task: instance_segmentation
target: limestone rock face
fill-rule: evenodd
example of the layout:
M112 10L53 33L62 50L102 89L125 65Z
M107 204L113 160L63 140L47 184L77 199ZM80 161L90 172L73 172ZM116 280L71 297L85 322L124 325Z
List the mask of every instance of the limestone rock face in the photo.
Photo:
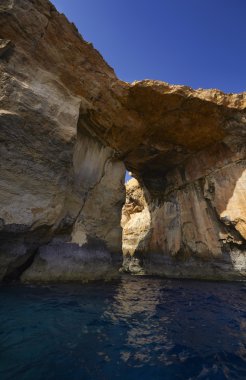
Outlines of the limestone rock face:
M86 282L92 280L104 279L109 280L118 276L117 266L113 261L112 257L108 251L98 248L89 249L85 247L81 247L76 244L55 242L53 244L43 245L39 250L32 265L22 274L21 279L24 283L45 282L66 282L70 281L77 282Z
M246 201L245 160L238 155L230 162L225 148L221 153L217 145L216 154L209 149L189 161L181 168L177 168L168 178L166 186L163 190L162 199L152 199L146 188L144 192L136 182L129 181L126 187L128 199L132 193L137 194L140 200L148 199L148 203L144 200L145 207L140 210L132 208L130 218L126 219L126 204L123 209L123 221L128 220L123 225L123 251L126 256L124 266L131 270L131 264L135 270L137 260L140 267L147 273L177 277L215 279L232 279L245 278L246 272L246 248L245 243ZM203 171L206 166L212 165L209 171ZM134 258L129 260L129 254Z
M90 133L83 118L83 112L92 112L95 102L100 104L102 116L106 123L111 123L110 114L114 112L112 105L115 101L111 96L109 90L116 80L113 70L106 64L98 52L80 36L75 27L47 1L3 1L0 6L0 153L1 157L0 194L0 279L12 278L16 272L16 268L28 266L35 255L37 261L39 254L37 250L40 245L49 243L55 236L63 240L76 267L81 264L74 262L73 257L83 245L99 245L110 252L121 254L121 231L120 224L121 206L124 201L124 190L123 181L125 170L124 164L117 157L115 150ZM48 279L47 269L42 264L38 278ZM69 242L78 244L78 249L68 247ZM51 257L55 249L51 241ZM63 277L58 272L56 278ZM83 269L80 277L83 281ZM55 276L51 272L50 280ZM87 268L84 273L88 278ZM101 101L102 93L106 94ZM106 109L109 102L110 110Z
M128 226L124 226L123 251L137 257L146 272L152 274L158 274L175 277L191 277L221 279L246 278L246 247L245 243L246 197L245 167L246 113L245 94L224 94L217 90L195 90L182 86L171 86L165 83L153 81L135 82L129 90L130 104L144 119L144 138L126 156L126 165L138 180L144 194L150 216L150 222L146 222L149 227L148 238L140 239L139 245L133 245L134 249L129 250L128 246L133 228L129 233ZM144 224L144 218L137 214ZM130 216L133 221L137 216ZM127 188L127 193L132 191ZM141 231L145 228L142 224Z
M141 254L143 254L148 246L151 233L151 218L147 203L145 199L143 191L139 185L138 181L136 179L132 179L126 183L126 201L122 211L122 215L121 224L123 229L122 244L124 258L123 263L123 267L124 271L136 273L142 273L143 271L141 259Z
M127 186L127 202L123 211L123 252L128 261L127 268L132 271L163 274L172 276L218 278L242 278L245 274L246 221L245 198L245 187L246 94L225 94L218 90L194 90L185 86L173 86L163 82L146 80L130 84L120 81L98 52L80 36L75 26L59 13L48 0L2 0L0 6L0 265L0 281L20 278L24 281L80 281L116 275L122 248L121 209L125 199L124 176L126 167L138 181L131 181Z
M124 232L123 241L123 253L133 254L136 248L139 244L140 240L144 239L149 230L150 224L150 216L148 208L146 201L144 197L143 191L140 187L136 179L132 179L126 183L126 201L124 206L122 210L122 215L121 224L123 228ZM128 241L131 235L132 235L131 241Z

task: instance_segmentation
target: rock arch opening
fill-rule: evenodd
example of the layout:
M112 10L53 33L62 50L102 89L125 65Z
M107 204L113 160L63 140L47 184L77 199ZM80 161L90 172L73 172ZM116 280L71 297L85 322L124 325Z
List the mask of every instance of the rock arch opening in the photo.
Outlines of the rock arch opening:
M125 197L125 168L133 171L141 187L129 180L129 202L125 208L126 216L123 235L123 250L133 257L140 256L146 273L177 277L222 278L246 278L245 226L246 222L245 200L246 186L244 173L245 167L246 94L225 94L218 90L195 90L186 86L173 86L164 82L147 80L128 83L120 81L98 52L81 38L76 28L47 1L27 1L28 12L36 17L27 17L20 2L11 2L6 20L6 7L0 10L1 31L4 39L1 54L1 80L3 84L0 102L1 139L0 218L0 280L35 256L30 267L21 275L22 281L80 281L99 278L110 278L118 273L122 256L121 212Z

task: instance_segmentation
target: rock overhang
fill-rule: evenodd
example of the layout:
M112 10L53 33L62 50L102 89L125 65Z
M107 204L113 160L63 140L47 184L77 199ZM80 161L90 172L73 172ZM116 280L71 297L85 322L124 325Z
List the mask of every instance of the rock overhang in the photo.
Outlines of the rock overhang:
M98 52L80 36L75 26L70 24L47 0L26 0L16 2L5 0L0 9L0 32L2 51L0 59L1 73L1 132L4 181L2 188L2 237L9 220L14 224L23 223L24 230L30 232L39 226L46 226L56 235L65 225L68 231L72 229L79 243L98 240L114 251L120 250L120 211L124 196L122 184L124 173L122 161L139 181L145 193L151 213L153 235L147 234L145 249L167 253L188 252L193 255L196 249L207 257L209 252L221 253L221 241L243 241L236 235L235 226L243 232L243 211L238 206L244 199L244 182L241 178L245 169L245 158L246 94L225 94L217 90L194 90L186 86L175 86L159 81L144 80L130 84L120 81ZM229 210L227 206L230 196L238 212L232 214L232 205ZM170 232L172 228L180 239L176 240ZM162 207L154 207L156 198ZM228 178L228 183L222 186L224 177ZM213 228L217 234L208 234ZM114 215L111 222L107 215ZM110 172L114 178L110 184Z

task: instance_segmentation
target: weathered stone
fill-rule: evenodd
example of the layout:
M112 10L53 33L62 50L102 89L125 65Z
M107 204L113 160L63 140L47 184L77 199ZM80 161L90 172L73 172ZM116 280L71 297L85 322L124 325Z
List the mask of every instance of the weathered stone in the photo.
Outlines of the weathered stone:
M89 249L85 247L81 247L76 244L56 242L47 245L40 248L31 267L22 274L21 280L26 283L31 282L85 282L91 280L104 279L109 280L118 276L119 276L118 267L120 262L113 262L110 254L107 250L100 248Z
M129 181L126 187L127 193L127 198L132 197L132 193L139 194L139 199L146 205L141 211L132 209L130 217L127 222L123 224L123 251L130 269L129 254L133 257L137 257L146 273L177 277L217 279L238 279L246 277L246 264L245 225L245 207L246 185L244 177L245 169L245 162L241 161L229 164L220 168L211 168L210 174L200 178L194 176L196 157L193 161L192 178L185 183L179 184L178 177L174 178L170 177L170 183L178 183L177 187L164 188L161 201L153 200L145 189L146 198L150 201L143 201L143 191L136 185L136 181ZM123 209L123 220L126 220L126 205ZM148 211L148 218L145 217Z
M9 40L0 39L0 58L4 56L12 47L11 41Z
M185 86L172 86L163 82L146 80L130 84L120 81L98 52L80 36L75 26L67 21L64 15L60 15L48 0L3 0L0 5L0 248L2 259L0 263L1 280L19 275L25 281L85 280L106 277L114 272L122 246L120 220L125 194L123 183L125 166L132 171L140 186L134 181L126 188L129 195L123 214L123 252L130 257L128 270L140 273L142 264L146 272L178 276L241 278L245 275L246 215L245 204L245 187L246 94L225 94L218 90L194 90Z
M1 175L0 182L1 254L13 261L11 252L15 252L15 256L26 257L23 253L23 244L29 246L30 237L35 231L43 229L43 234L35 235L37 239L35 249L55 236L64 236L64 245L73 256L79 251L68 247L69 242L78 242L80 246L90 241L101 240L101 245L107 247L109 252L119 254L121 250L121 230L120 226L121 206L124 201L124 164L115 157L115 150L91 134L82 114L92 112L95 107L93 103L99 103L105 123L110 123L111 104L116 102L110 95L109 89L117 80L112 69L106 64L98 52L81 38L74 26L69 23L64 16L60 15L47 0L40 1L6 1L0 5L0 36L1 40L0 53L0 135ZM10 265L2 256L0 267L3 275L9 271ZM10 42L15 46L11 55L4 54ZM100 266L93 274L100 272ZM18 259L16 265L23 262Z
M122 216L121 223L123 230L123 238L122 243L123 247L123 252L124 256L131 256L137 253L144 251L148 245L151 229L151 218L147 203L144 196L143 191L140 187L136 179L132 179L126 183L126 201L124 206L122 210Z

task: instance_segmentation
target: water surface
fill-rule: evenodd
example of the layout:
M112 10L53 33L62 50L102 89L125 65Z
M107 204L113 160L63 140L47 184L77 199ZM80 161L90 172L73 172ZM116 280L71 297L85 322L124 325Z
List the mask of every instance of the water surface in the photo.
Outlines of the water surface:
M85 380L138 379L142 380L229 379L246 380L246 283L228 283L170 280L142 277L128 277L116 282L106 283L101 282L82 285L32 286L0 286L0 380Z

